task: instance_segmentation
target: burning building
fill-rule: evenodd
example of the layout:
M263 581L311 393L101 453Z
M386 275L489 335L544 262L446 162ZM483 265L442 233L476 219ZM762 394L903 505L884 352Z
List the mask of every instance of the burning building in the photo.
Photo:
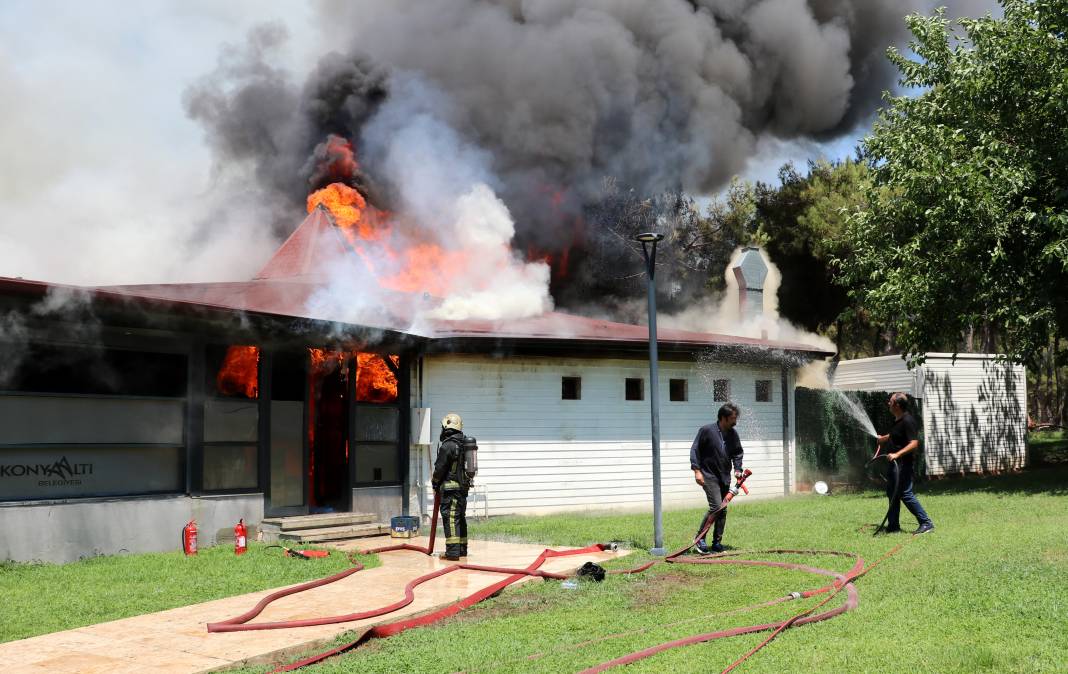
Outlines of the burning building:
M237 521L316 512L428 513L430 459L441 415L458 411L481 446L474 510L495 514L602 508L643 508L650 500L647 328L549 311L519 319L450 319L435 313L437 276L416 275L423 267L405 258L421 251L384 249L392 235L388 215L360 206L349 214L319 200L309 199L309 215L253 279L243 282L79 288L11 278L0 279L0 314L6 323L0 400L0 559L68 560L89 554L175 549L182 524L195 517L209 542ZM829 354L811 345L665 329L659 332L664 503L699 506L704 497L692 484L687 457L693 433L729 398L743 408L741 427L755 492L770 497L793 489L793 381L798 365ZM339 265L367 270L383 255L395 255L409 275L372 273L380 283L361 300L360 285L350 287L352 304L365 303L356 321L349 302L323 301ZM746 287L751 309L759 282Z

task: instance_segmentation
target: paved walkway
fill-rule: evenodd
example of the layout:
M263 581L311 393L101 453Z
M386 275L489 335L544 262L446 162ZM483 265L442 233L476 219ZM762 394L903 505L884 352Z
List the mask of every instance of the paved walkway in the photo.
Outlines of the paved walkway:
M403 609L388 615L336 625L229 633L207 633L206 624L233 617L249 610L273 589L0 644L0 668L6 674L139 674L147 672L179 674L214 671L248 663L264 662L274 657L291 656L326 643L345 631L386 622L453 602L505 578L502 574L464 570L441 576L415 588L415 600ZM403 597L403 586L412 579L451 563L410 551L381 553L382 566L359 572L334 583L274 601L253 622L267 622L346 614L389 604ZM470 563L518 568L526 567L541 552L544 546L486 541L470 541ZM540 568L561 573L576 569L585 562L611 559L620 553L604 552L549 559ZM332 546L343 549L368 549L403 541L377 537ZM425 537L403 542L426 546Z

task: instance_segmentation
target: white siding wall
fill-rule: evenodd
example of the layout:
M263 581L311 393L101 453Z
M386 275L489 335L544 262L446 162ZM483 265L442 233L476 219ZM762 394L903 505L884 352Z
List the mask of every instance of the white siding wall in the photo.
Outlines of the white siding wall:
M922 392L917 384L916 371L908 369L903 359L897 355L840 361L834 373L833 388L841 390L864 391L901 391L917 397L922 397Z
M523 513L529 514L569 510L626 508L651 510L651 457L648 365L646 361L534 357L499 359L486 356L436 355L425 357L423 405L431 408L436 432L441 416L453 410L463 416L465 433L478 438L480 471L475 484L486 489L489 514ZM685 363L660 363L660 403L662 492L664 506L701 506L705 500L689 469L689 448L698 427L713 421L720 403L712 401L711 379L731 379L731 399L742 408L738 428L745 451L745 466L755 471L750 483L752 495L777 496L783 494L782 394L779 368L726 364L712 368ZM581 376L581 400L561 400L561 376ZM624 394L624 378L643 378L645 401L627 401ZM669 401L669 382L674 377L688 380L688 401ZM755 379L772 380L772 402L755 403ZM478 502L468 512L482 514Z
M954 364L952 358L943 354L930 354L923 367L925 449L928 473L934 475L1011 470L1023 467L1026 457L1026 380L1023 366L995 363L992 357L960 354Z
M1016 469L1024 466L1026 455L1026 380L1024 367L996 363L994 354L957 354L955 364L952 354L930 353L922 366L909 371L900 356L891 356L842 361L835 372L834 388L844 390L904 391L923 399L924 449L928 474L933 476L970 472L986 472Z

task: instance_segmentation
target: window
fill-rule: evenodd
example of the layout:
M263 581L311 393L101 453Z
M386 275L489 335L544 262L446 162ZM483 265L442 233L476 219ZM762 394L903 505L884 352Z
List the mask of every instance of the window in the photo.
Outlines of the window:
M57 346L42 344L29 344L21 359L4 358L2 374L6 375L0 382L3 390L34 393L182 398L186 395L187 381L187 358L183 354L146 352L85 346Z
M241 398L254 400L258 397L260 348L250 345L232 345L228 346L208 345L205 352L205 359L206 390L209 396L224 398Z
M726 402L730 400L730 379L715 379L713 389L714 401L719 402Z
M308 357L306 351L280 351L273 354L271 368L271 389L269 445L270 477L270 507L275 508L302 506L305 502L304 472L305 396L308 381Z
M756 380L755 385L755 398L756 402L771 402L771 394L772 384L771 380Z
M687 381L686 379L669 379L669 397L670 401L688 401Z
M355 480L356 484L379 483L399 483L401 479L400 465L401 459L399 444L401 437L400 427L401 413L399 408L391 405L361 403L356 408L355 441ZM397 398L396 388L377 385L377 392L372 391L372 396Z
M396 403L398 399L398 383L397 376L399 365L399 355L381 355L359 351L356 355L357 361L356 402L387 403Z
M18 362L0 363L0 458L0 500L25 500L183 492L185 488L185 413L188 370L186 355L77 345L61 346L31 343L25 345Z
M260 348L250 345L208 345L205 350L206 395L203 410L203 456L202 489L207 492L252 490L258 488L259 392L259 374Z
M561 399L566 400L577 400L581 399L581 377L568 377L566 376L562 378L562 386Z
M644 399L643 392L643 379L639 378L625 378L625 399L629 401L640 401Z

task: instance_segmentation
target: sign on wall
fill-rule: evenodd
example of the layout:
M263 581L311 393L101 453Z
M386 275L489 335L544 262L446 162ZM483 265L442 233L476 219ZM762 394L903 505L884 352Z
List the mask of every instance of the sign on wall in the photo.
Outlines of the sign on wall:
M183 447L36 447L32 448L6 448L0 451L0 501L11 500L46 499L184 491Z

